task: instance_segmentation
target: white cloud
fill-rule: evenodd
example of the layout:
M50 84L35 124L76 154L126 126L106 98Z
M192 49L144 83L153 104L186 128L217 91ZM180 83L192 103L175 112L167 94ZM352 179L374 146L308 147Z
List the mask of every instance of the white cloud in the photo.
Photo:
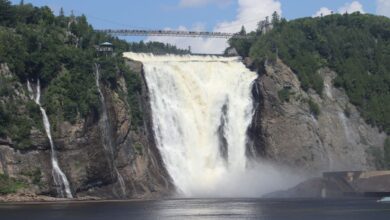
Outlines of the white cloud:
M358 12L365 13L363 9L363 5L359 2L357 1L355 1L351 3L346 3L343 7L339 8L338 11L340 14L349 13Z
M280 16L282 12L281 9L281 3L277 0L238 0L238 4L239 6L236 18L234 21L228 22L222 22L216 26L215 31L226 32L238 32L241 28L242 25L244 25L247 31L252 31L256 29L258 22L265 19L265 17L270 16L276 11Z
M332 14L332 10L330 10L330 9L326 7L323 7L319 9L313 16L314 17L326 16Z
M228 21L222 22L216 25L213 31L220 32L238 32L241 28L243 24L247 31L251 31L255 30L259 21L264 20L266 16L271 16L274 11L278 12L281 16L281 3L277 0L238 0L238 8L236 17L234 21ZM158 41L175 45L181 48L188 48L190 45L193 53L222 53L228 45L226 39L213 39L193 38L149 37L148 36L147 41ZM189 2L209 2L213 0L186 0ZM200 27L199 24L190 29L193 30Z
M232 0L182 0L179 2L179 6L182 7L186 8L193 7L198 7L205 6L209 4L216 4L221 7L226 6L232 3Z
M354 1L350 3L347 3L343 6L338 9L337 12L341 14L347 13L351 14L350 13L356 12L365 13L363 7L363 6L360 2L356 1ZM329 15L334 11L326 7L322 7L312 16L314 17L318 17L322 15L324 16ZM389 2L390 0L377 0L380 1L385 1Z
M377 14L382 15L389 17L390 17L390 0L377 0Z

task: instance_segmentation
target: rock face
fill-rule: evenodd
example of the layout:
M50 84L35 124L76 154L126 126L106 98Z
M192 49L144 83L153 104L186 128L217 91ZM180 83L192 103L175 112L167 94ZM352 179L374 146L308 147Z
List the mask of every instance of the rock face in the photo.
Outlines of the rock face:
M254 98L255 112L252 123L247 132L248 137L247 156L254 158L262 157L277 163L298 168L314 175L324 171L357 170L375 170L375 158L372 152L381 151L386 135L365 123L354 106L350 104L347 96L343 90L333 87L332 81L337 74L328 69L321 69L320 73L325 83L324 93L320 96L313 91L304 92L297 77L281 60L272 63L268 63L258 71L259 75L253 86L252 94ZM152 198L170 194L174 189L155 144L147 85L143 75L142 64L138 62L127 61L127 66L142 79L142 91L136 97L140 106L130 106L127 100L127 86L123 75L117 79L118 89L114 90L101 84L101 89L105 99L114 147L114 158L108 157L102 142L100 122L102 116L100 112L91 113L86 119L80 119L74 124L64 122L53 125L53 134L60 166L68 178L74 196L80 198L108 199L117 198ZM0 138L0 173L23 181L27 184L20 193L27 195L39 195L56 196L56 187L53 182L50 158L50 146L44 130L36 125L31 129L29 147L22 150L15 150L15 140ZM11 100L22 105L14 111L20 115L29 114L24 104L30 101L26 86L16 80L12 81L13 75L3 63L0 67L0 79L10 78L8 83L13 95L0 98L0 104L9 104ZM143 115L142 126L136 126L131 113L135 108L139 108ZM118 175L113 172L112 163L116 166L123 179L126 190L124 194L121 190ZM315 188L321 188L324 182L318 179L307 183ZM313 103L319 106L320 113L313 110ZM311 194L319 194L315 190Z
M375 159L371 152L382 151L386 134L380 132L366 123L360 116L357 110L349 101L347 96L343 90L333 87L332 80L336 77L335 73L328 69L321 69L319 73L324 79L325 90L321 96L310 90L306 92L302 90L297 76L280 59L273 63L266 63L264 69L259 71L259 77L252 88L257 108L253 122L248 132L252 140L254 152L274 161L290 166L299 168L317 175L322 171L361 170L370 170L375 169ZM317 103L320 113L315 115L308 102Z
M119 88L115 91L103 86L102 87L108 111L108 116L111 126L113 139L115 144L114 155L112 159L107 157L102 144L99 122L101 113L93 113L84 120L78 120L74 125L67 122L59 123L52 129L60 166L69 180L74 197L98 197L103 199L122 198L152 198L169 194L172 190L172 185L155 145L151 124L151 115L147 87L144 80L142 84L142 93L137 95L141 106L129 106L126 100L127 90L124 78L120 77L118 81ZM11 140L0 140L0 174L4 174L28 183L23 190L25 193L32 194L56 196L56 192L52 176L50 157L50 146L47 138L43 130L33 128L29 139L32 140L31 147L22 151L15 149ZM24 104L29 100L26 86L15 82L14 89L15 98ZM143 126L139 127L134 125L130 114L133 108L141 108L144 115ZM110 168L113 158L118 170L123 178L126 188L125 196L121 190L117 176ZM133 71L142 77L142 67L140 63L132 63ZM7 68L2 67L1 73L3 76L12 75ZM7 102L0 99L0 102Z

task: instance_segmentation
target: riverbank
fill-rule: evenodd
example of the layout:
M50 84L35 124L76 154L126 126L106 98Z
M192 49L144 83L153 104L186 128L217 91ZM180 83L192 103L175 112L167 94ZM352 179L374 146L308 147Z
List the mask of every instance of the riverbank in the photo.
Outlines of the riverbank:
M84 201L82 202L89 201L105 201L104 199L97 197L88 196L84 197L70 199L62 198L50 197L52 196L39 195L24 193L16 193L18 194L14 194L4 195L0 196L0 203L37 203L58 202L75 202Z

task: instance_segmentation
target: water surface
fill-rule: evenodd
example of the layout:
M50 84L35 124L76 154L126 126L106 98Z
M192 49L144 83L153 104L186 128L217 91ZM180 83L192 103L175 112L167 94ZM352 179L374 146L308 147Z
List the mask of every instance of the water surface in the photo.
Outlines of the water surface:
M294 219L299 220L335 220L361 220L365 219L376 220L390 220L390 203L378 203L373 199L354 199L332 200L302 200L292 199L288 200L240 199L174 199L172 200L146 201L114 202L64 203L30 204L0 204L0 220L43 220L124 220L135 219L139 220L148 219L228 219L249 219L272 220Z

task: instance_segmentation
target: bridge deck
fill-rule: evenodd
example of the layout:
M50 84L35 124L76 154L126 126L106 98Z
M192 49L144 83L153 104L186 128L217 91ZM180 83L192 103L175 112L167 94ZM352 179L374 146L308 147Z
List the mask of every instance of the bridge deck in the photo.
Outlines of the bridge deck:
M162 30L141 30L121 29L103 29L99 30L96 30L96 32L100 32L116 36L164 36L185 37L196 37L217 38L223 38L228 39L233 37L234 38L246 38L247 36L235 34L235 33L212 32L206 32L188 31L184 31Z

